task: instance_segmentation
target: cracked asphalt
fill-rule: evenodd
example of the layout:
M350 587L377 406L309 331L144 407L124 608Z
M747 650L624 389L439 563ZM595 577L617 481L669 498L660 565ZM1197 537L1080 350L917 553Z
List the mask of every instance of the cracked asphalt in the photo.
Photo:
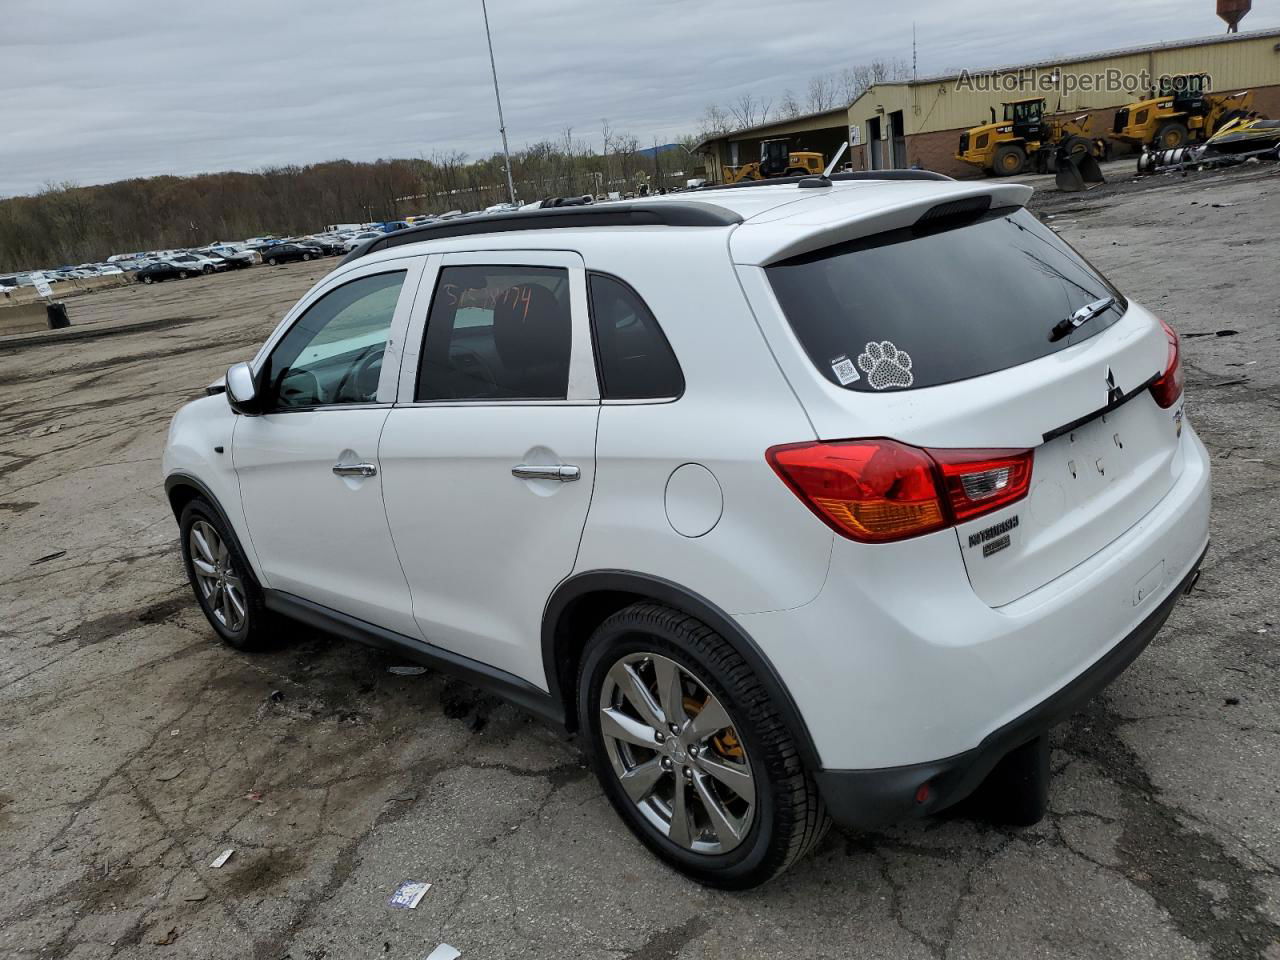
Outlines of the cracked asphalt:
M1280 174L1250 167L1230 174L1112 184L1083 196L1037 195L1032 206L1130 293L1184 333L1189 414L1215 458L1213 541L1200 584L1137 663L1087 710L1053 732L1051 814L1036 827L1014 831L959 813L867 835L832 831L813 857L774 883L743 895L703 890L657 864L618 822L573 746L525 715L440 675L395 677L390 656L300 629L272 653L245 656L217 644L186 587L158 463L170 414L234 361L248 357L282 313L333 261L101 293L70 303L73 324L112 335L36 344L0 343L0 889L0 956L7 958L414 958L447 941L469 958L1134 958L1280 958L1280 587L1277 583L1280 473L1280 294L1274 225L1280 221ZM416 910L391 910L387 899L404 879L433 884ZM209 864L225 848L235 852L220 870Z

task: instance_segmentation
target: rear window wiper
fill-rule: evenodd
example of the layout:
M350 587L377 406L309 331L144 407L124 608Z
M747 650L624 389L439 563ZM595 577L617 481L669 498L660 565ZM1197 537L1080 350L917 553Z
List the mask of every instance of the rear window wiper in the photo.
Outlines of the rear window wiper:
M1075 311L1068 317L1057 322L1049 333L1048 340L1054 342L1066 336L1085 323L1101 314L1116 304L1117 300L1115 296L1106 296L1085 305Z

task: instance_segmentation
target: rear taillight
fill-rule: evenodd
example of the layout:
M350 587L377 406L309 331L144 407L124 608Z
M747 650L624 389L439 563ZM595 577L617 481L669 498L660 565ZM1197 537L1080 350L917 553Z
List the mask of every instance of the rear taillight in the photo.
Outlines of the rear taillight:
M883 438L830 442L811 442L774 446L766 452L766 459L778 475L817 516L843 536L863 542L890 542L924 534L988 513L1024 497L1030 486L1033 451L939 449L925 450Z
M1165 321L1159 320L1168 342L1167 362L1163 374L1151 385L1150 390L1159 407L1166 408L1171 406L1179 399L1183 392L1184 380L1180 359L1180 340L1178 335Z

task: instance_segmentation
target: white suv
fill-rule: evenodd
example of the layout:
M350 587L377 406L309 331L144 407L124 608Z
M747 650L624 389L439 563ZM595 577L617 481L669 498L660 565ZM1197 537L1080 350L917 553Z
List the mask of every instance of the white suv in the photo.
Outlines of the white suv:
M752 886L788 866L818 842L830 819L859 828L943 810L997 780L1016 820L1043 813L1048 728L1109 682L1143 650L1195 577L1208 540L1209 461L1183 413L1178 337L1023 209L1030 189L903 172L813 178L624 203L501 214L398 231L351 255L301 299L255 356L174 417L163 466L195 595L219 636L242 650L271 641L287 617L450 670L581 736L606 793L625 822L658 855L699 880L724 887Z

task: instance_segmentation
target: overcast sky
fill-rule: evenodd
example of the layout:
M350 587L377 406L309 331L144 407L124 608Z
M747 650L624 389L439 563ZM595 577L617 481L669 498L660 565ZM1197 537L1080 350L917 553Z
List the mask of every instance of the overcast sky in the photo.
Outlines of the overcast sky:
M275 164L422 155L457 149L478 157L499 148L480 0L0 0L0 196L34 192L47 182L95 183L154 174L254 169ZM920 73L986 67L1223 32L1211 0L1081 0L1011 5L995 0L923 0L890 4L828 0L488 0L511 147L557 136L564 127L598 144L601 119L649 144L692 132L708 102L728 102L745 90L776 97L788 86L802 97L810 75L881 58L911 58L911 21L917 24ZM1280 3L1259 0L1243 29L1280 26Z

